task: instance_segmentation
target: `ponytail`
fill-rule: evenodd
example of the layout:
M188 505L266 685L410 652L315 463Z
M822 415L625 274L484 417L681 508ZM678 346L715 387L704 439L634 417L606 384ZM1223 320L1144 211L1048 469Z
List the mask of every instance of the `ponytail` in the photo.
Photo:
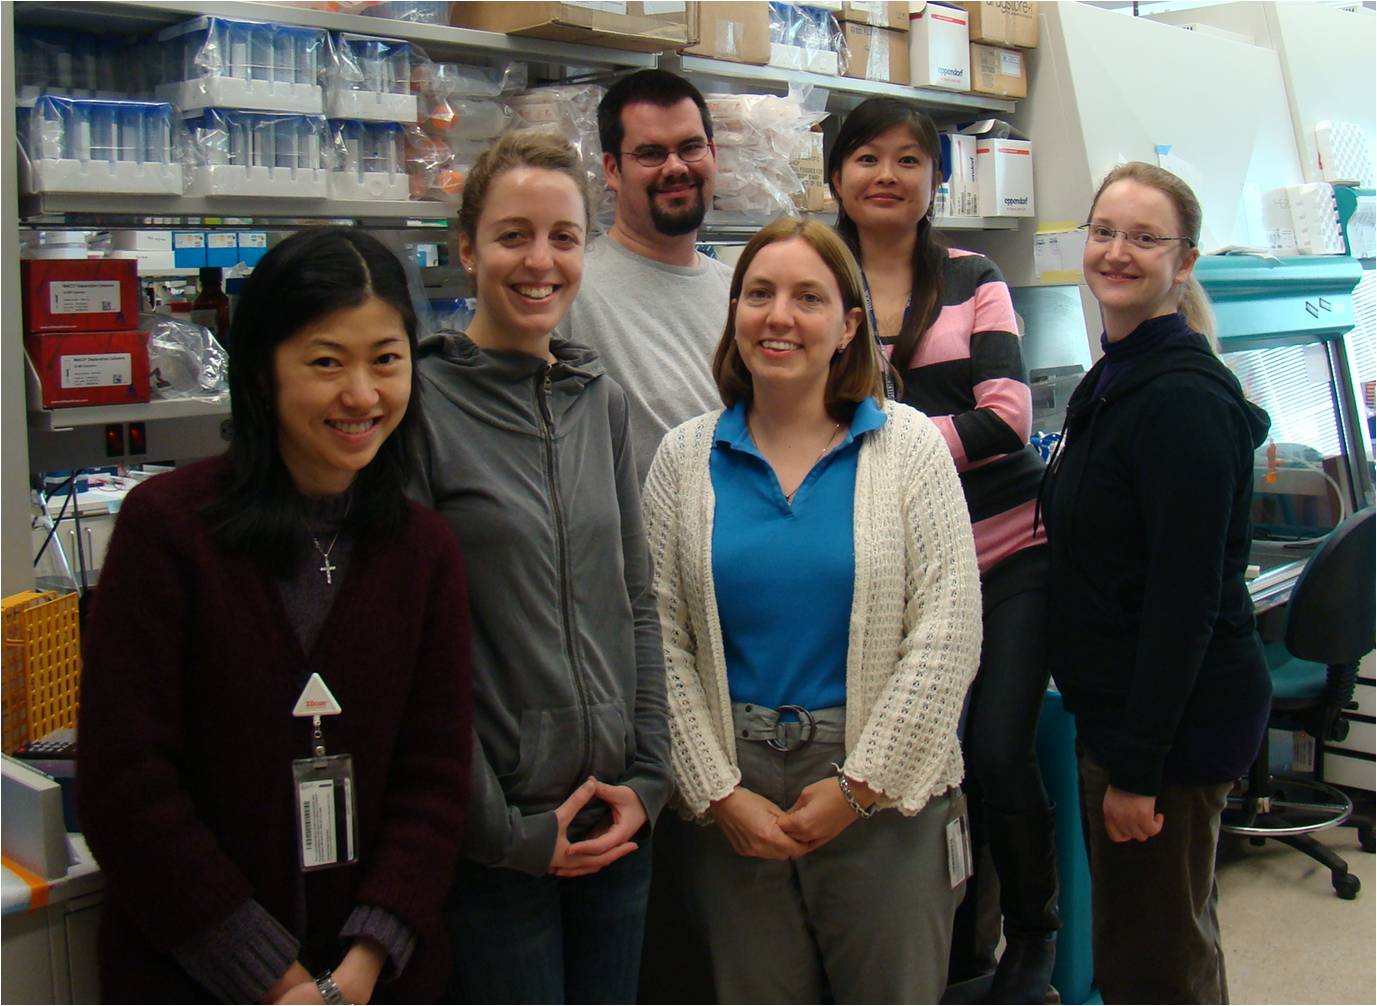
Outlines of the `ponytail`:
M1217 354L1219 350L1215 318L1208 295L1199 281L1192 272L1184 284L1179 308L1190 328L1204 336L1213 351Z

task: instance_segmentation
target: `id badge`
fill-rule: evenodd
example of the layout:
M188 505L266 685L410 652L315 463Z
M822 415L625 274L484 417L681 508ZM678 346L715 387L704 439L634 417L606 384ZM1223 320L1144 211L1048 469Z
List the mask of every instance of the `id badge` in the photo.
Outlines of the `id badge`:
M292 767L298 822L298 839L300 864L302 871L312 871L356 863L356 816L352 756L347 753L293 760Z
M970 823L965 794L958 790L952 800L945 832L950 884L953 890L973 875L973 859L970 828Z

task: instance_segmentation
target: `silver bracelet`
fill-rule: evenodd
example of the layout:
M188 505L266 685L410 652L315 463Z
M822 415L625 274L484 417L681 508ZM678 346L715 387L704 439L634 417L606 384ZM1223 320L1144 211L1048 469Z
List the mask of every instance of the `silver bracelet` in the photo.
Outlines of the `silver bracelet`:
M876 812L877 808L873 806L867 809L861 805L855 797L848 778L840 765L832 762L832 766L836 772L839 787L847 803L857 816L863 819L871 818Z
M314 983L325 1004L329 1006L339 1006L348 1002L344 997L334 979L331 969L326 969L314 978Z

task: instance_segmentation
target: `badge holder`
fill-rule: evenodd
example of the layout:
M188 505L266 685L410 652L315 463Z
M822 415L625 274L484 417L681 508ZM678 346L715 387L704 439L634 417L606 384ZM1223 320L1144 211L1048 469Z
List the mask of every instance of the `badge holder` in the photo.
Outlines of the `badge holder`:
M965 794L958 789L952 801L945 830L950 884L953 890L972 876L974 869L970 825Z
M292 760L292 769L298 828L299 861L302 871L312 871L351 864L357 861L356 810L352 756L348 754L327 755L323 734L322 716L339 715L342 709L318 674L313 674L298 700L292 715L312 718L312 757Z

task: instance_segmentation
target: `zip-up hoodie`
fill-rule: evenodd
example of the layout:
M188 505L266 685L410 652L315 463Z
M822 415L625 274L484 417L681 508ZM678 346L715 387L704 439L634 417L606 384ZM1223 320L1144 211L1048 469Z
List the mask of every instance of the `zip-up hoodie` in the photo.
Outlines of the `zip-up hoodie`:
M1270 683L1244 576L1250 547L1254 454L1271 425L1265 412L1245 399L1238 380L1178 314L1148 319L1126 338L1162 341L1100 388L1108 356L1091 369L1070 399L1063 447L1046 475L1041 502L1050 544L1049 607L1052 671L1088 752L1109 769L1112 785L1137 794L1155 795L1164 782L1203 784L1227 781L1244 773L1257 752L1270 701Z
M635 790L653 823L672 787L661 639L624 394L590 349L568 341L552 342L553 364L523 353L481 350L462 334L443 333L422 343L418 357L422 421L416 449L420 477L412 495L444 515L465 548L473 629L474 775L462 855L475 862L543 875L553 852L557 829L554 811L588 775ZM570 829L575 836L587 830L606 810L595 799Z

